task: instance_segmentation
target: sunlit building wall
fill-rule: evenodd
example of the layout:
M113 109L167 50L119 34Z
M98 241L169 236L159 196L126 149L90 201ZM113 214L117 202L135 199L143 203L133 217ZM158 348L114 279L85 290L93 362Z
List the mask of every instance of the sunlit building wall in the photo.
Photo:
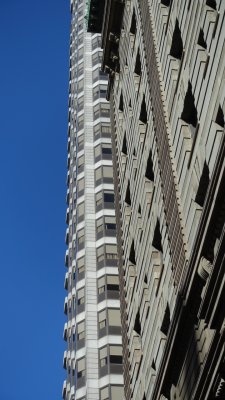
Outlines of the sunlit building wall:
M86 20L89 9L85 0L72 0L71 6L69 109L68 148L67 201L68 205L66 219L68 226L66 233L67 247L65 261L68 270L65 277L65 287L67 294L64 306L64 311L68 318L64 328L64 338L67 343L67 348L64 354L64 367L68 376L63 385L63 400L97 400L101 399L122 400L123 396L122 350L117 247L112 160L110 114L109 104L106 100L107 82L107 75L100 71L102 55L100 34L87 33Z

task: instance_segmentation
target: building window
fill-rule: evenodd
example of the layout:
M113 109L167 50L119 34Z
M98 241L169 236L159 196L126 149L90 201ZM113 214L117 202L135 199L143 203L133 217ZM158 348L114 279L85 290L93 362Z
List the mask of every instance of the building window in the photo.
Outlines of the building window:
M93 50L99 47L101 48L101 36L99 36L95 37L92 41L92 50Z
M218 125L220 125L224 130L225 124L224 115L223 111L221 107L221 105L219 105L217 115L215 121Z
M133 240L131 245L129 257L129 261L134 265L136 265L136 257L134 245L134 240Z
M83 256L81 259L80 257L77 261L77 270L78 274L84 273L85 269L85 261Z
M100 295L106 292L108 297L110 298L110 292L119 292L119 277L116 275L104 275L104 276L98 279L98 294ZM109 293L109 297L108 295Z
M114 207L114 193L111 191L106 191L102 192L103 191L96 193L96 211L98 211L102 209L103 208L113 209Z
M111 388L111 400L123 400L124 396L124 393L123 386L118 386L112 385Z
M122 346L110 345L109 348L109 358L110 364L122 364Z
M77 181L77 190L80 197L84 192L84 178L83 178Z
M141 62L139 48L138 51L136 59L135 68L135 70L134 71L136 75L141 76Z
M186 123L191 125L196 128L198 120L197 111L197 110L195 106L195 101L194 97L192 93L192 86L190 82L188 84L188 88L185 96L183 110L181 115L181 119L186 122Z
M107 386L102 389L100 389L100 400L110 400L109 393L109 386Z
M98 68L94 70L93 73L93 83L99 80L99 68Z
M154 182L154 177L153 166L152 155L152 151L150 151L147 163L145 177L151 181Z
M117 250L117 246L113 244L108 244L100 246L96 251L97 253L97 261L100 267L104 266L104 264L109 265L111 264L116 266L118 257Z
M178 20L176 18L175 28L173 33L172 42L170 53L171 56L177 59L179 59L181 60L183 52L183 44L182 40L181 33L179 26Z
M125 203L129 206L131 206L131 202L130 187L130 183L128 180L127 191L126 189Z
M130 33L134 35L136 35L136 19L135 10L133 10L133 13L131 22Z
M82 172L84 169L84 155L83 155L79 157L77 162L78 174Z
M198 41L198 45L204 48L205 49L207 49L207 45L204 37L204 33L202 28L201 27L199 34Z
M77 207L77 211L78 223L84 220L84 215L85 209L84 202L80 203L79 203Z
M106 314L106 310L102 310L104 311L99 312L98 316L99 328L100 330L106 327L106 318L107 318Z
M82 377L85 377L85 358L83 358L77 361L77 377L78 379Z
M147 124L147 112L145 100L145 96L143 96L142 104L141 107L140 116L139 118L142 123Z
M78 98L77 101L77 111L79 111L83 110L84 104L84 97L82 96Z
M77 232L77 236L78 250L82 249L83 247L84 249L85 233L84 228L82 229Z
M77 340L79 340L77 341L84 340L85 336L85 321L80 322L77 326Z
M121 310L117 309L108 308L107 310L102 310L102 311L98 313L99 334L99 337L102 337L108 334L113 334L117 335L121 334L121 322L120 311Z
M96 186L102 183L113 183L113 171L112 166L101 166L95 170L95 182Z
M84 70L84 66L83 62L79 64L78 67L78 76L79 78L82 74L83 76ZM82 89L83 91L83 87L82 85Z
M209 170L208 166L206 162L204 162L204 165L202 173L200 180L198 189L195 200L201 207L203 207L207 192L210 180L209 174Z
M82 92L84 87L84 81L82 78L79 82L78 80L77 87L77 89L78 93Z
M78 153L81 149L82 151L84 147L84 136L83 134L77 137L77 141Z
M84 291L85 289L83 288L79 290L78 289L77 296L77 302L78 306L83 305L85 300L85 296L84 298L85 294Z

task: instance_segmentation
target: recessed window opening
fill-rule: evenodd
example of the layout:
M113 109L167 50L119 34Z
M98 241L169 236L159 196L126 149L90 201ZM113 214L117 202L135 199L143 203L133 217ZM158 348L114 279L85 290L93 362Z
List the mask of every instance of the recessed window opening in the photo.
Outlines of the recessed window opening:
M135 68L134 72L139 76L141 75L141 63L139 49L137 55L136 59Z
M198 45L199 45L205 49L207 49L207 45L204 37L204 33L202 28L201 27L198 39Z
M134 330L140 337L141 333L141 326L140 317L139 310L136 315L134 327Z
M195 200L201 207L203 207L209 184L210 179L209 178L209 169L207 164L205 161L202 174L200 180L198 189Z
M133 12L131 24L130 33L134 35L136 34L136 19L135 12L133 9Z
M134 242L133 240L130 251L129 260L132 264L136 265L136 256L134 246Z
M152 155L152 151L150 151L148 159L147 164L146 170L145 177L151 181L154 182L154 177L153 166Z
M145 100L145 98L143 95L142 106L141 104L140 118L139 116L140 121L144 123L145 124L147 124L147 112Z
M131 206L131 202L130 189L130 184L128 181L128 184L125 198L125 202L130 206Z
M153 239L152 244L155 248L156 249L160 252L162 252L162 240L160 230L160 226L159 221L158 219L156 225Z
M187 92L184 100L184 104L183 111L181 115L181 119L185 121L187 123L195 127L197 126L198 119L197 114L197 110L195 106L195 101L194 97L192 93L192 86L190 82L189 81Z
M217 114L215 122L223 128L225 127L225 123L223 110L222 109L220 105L219 105Z
M170 53L171 56L177 59L179 59L181 60L183 52L183 44L182 40L181 33L179 26L178 20L176 19L175 27L173 35L171 48Z

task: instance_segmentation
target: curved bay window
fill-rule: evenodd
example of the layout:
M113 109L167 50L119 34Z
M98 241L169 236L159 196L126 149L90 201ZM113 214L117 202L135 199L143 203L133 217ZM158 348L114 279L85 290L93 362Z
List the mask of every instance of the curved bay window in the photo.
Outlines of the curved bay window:
M96 212L104 208L107 209L114 209L114 192L109 190L106 190L96 193Z
M122 374L122 346L120 345L109 345L102 347L99 351L99 373L100 377L102 377L111 373L116 374Z
M98 302L100 302L106 299L119 299L119 279L118 275L104 275L103 277L99 278L97 282L98 286Z
M103 216L97 220L96 223L97 236L97 240L104 236L108 236L115 237L116 235L116 221L115 216Z
M97 186L103 183L113 183L113 170L112 166L108 165L103 165L105 166L101 166L95 170L95 185Z
M85 343L85 320L84 320L77 324L76 329L77 335L77 339L76 346L77 350L83 347L84 347Z
M101 159L106 160L111 160L112 158L112 147L111 143L102 143L95 147L95 162L97 162L101 160Z
M108 309L104 309L98 313L98 328L99 338L103 337L110 334L115 335L120 335L121 333L121 320L120 311L119 309L107 308Z
M117 246L116 244L104 244L96 249L97 257L97 269L104 268L102 267L109 266L117 266L118 261Z
M124 396L124 393L123 386L111 385L100 389L100 400L123 400Z

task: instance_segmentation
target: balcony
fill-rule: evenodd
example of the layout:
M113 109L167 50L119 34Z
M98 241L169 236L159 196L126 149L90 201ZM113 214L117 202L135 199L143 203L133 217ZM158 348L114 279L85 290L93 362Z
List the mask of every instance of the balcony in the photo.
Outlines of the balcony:
M66 322L64 325L63 337L66 342L67 339L67 335L68 325Z
M65 242L67 246L69 242L69 228L66 229Z
M64 304L64 314L67 315L68 309L68 299L69 298L65 297Z
M66 223L68 226L69 222L69 207L67 207L66 214Z
M69 251L67 248L65 255L65 266L68 267L69 263Z
M66 369L67 367L67 351L64 351L63 360L63 368Z
M63 383L62 394L62 398L65 400L66 398L66 391L67 383L65 379Z
M69 276L68 272L66 272L65 277L64 283L64 287L67 291L68 289L68 274Z

